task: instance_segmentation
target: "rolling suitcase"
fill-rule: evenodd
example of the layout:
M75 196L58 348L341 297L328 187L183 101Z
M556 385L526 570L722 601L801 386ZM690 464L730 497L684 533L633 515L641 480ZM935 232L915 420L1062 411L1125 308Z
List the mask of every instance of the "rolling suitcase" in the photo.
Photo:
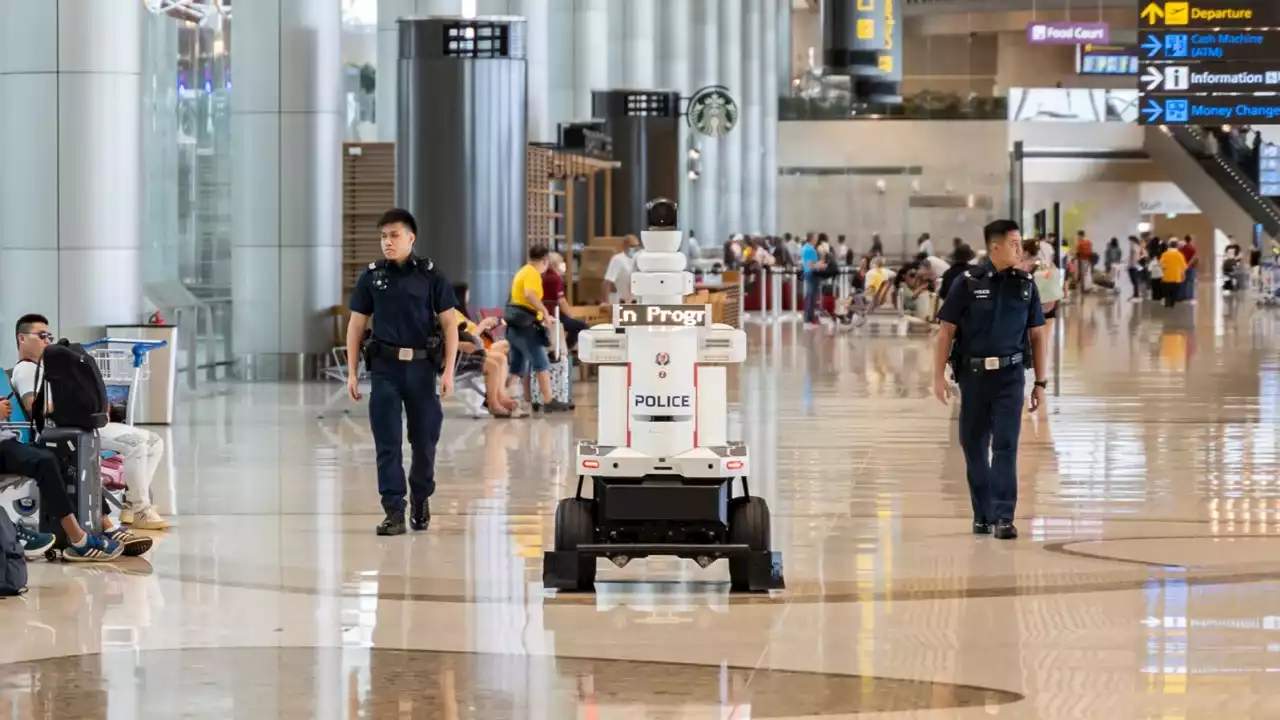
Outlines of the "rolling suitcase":
M103 493L100 471L100 440L96 432L76 428L48 427L40 435L35 445L52 451L58 460L74 513L87 532L96 533L102 532L102 515ZM60 518L53 517L46 509L47 503L41 503L40 526L41 531L57 534L59 548L66 546L66 539L60 524Z
M553 401L558 401L567 405L571 405L572 398L570 377L572 364L570 353L566 347L563 339L564 335L559 324L560 313L557 307L556 312L557 323L553 330L555 338L554 346L548 350L551 357L550 374ZM535 380L531 385L532 405L536 410L546 401L542 398L538 384Z

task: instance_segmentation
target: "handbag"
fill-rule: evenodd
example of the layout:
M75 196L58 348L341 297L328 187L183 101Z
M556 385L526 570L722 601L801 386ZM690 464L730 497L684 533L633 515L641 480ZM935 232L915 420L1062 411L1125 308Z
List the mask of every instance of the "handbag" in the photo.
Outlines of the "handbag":
M509 303L504 307L503 320L510 327L518 329L525 329L533 327L538 324L537 315L534 311L514 303Z
M1034 279L1042 305L1062 300L1064 296L1061 275L1056 267L1051 266L1035 268Z

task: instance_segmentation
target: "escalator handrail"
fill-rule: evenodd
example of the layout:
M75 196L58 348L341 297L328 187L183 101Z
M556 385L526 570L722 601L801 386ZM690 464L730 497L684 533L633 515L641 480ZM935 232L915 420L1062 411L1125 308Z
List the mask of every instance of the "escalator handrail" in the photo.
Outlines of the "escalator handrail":
M1262 224L1267 233L1274 237L1280 235L1280 208L1270 199L1261 195L1257 187L1238 169L1234 167L1222 155L1208 156L1204 150L1204 139L1198 128L1187 126L1165 126L1166 130L1175 141L1196 160L1217 183L1257 222Z

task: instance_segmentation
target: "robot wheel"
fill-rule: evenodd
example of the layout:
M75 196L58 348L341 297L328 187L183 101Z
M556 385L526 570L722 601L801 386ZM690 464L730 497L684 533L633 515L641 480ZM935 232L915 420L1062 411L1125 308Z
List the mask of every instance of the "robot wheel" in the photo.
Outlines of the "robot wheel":
M729 544L746 544L752 551L767 552L771 551L771 517L767 503L762 497L746 496L733 499L729 509ZM729 557L729 566L731 591L749 591L751 587L751 570L749 557L745 556Z
M595 543L595 509L593 500L575 497L561 500L558 504L555 516L555 526L554 545L556 551L574 551L581 545ZM583 557L577 564L573 591L588 592L593 589L596 573L595 557Z

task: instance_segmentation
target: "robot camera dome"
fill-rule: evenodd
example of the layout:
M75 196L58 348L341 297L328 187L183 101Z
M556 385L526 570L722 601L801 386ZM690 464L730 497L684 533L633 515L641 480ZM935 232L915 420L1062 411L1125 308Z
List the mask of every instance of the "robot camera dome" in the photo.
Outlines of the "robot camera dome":
M675 230L678 224L677 215L677 206L675 202L666 198L654 198L646 206L648 225L650 230L664 231Z

